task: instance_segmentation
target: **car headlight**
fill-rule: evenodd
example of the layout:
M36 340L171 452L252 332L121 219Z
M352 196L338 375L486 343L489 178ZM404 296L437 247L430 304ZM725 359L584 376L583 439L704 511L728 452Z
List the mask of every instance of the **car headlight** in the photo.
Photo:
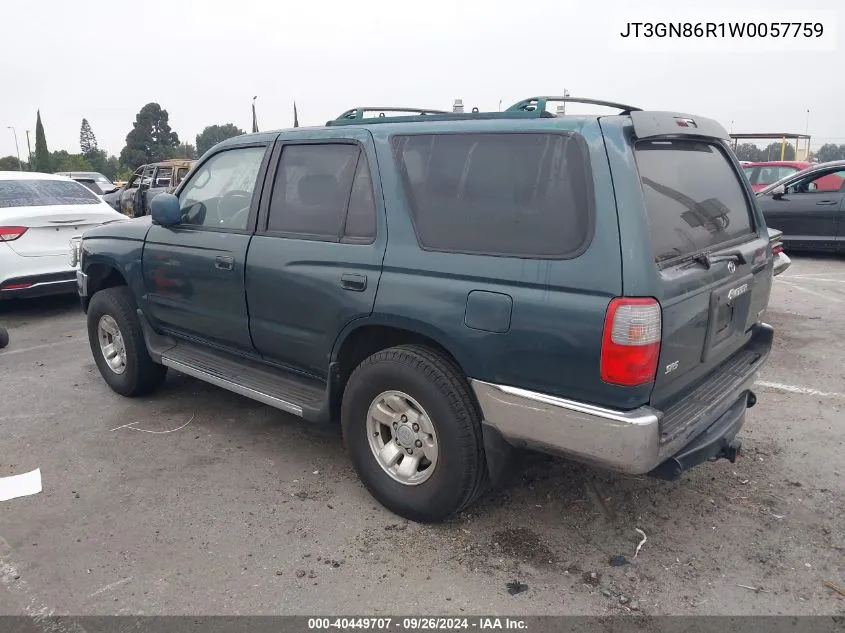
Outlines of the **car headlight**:
M71 267L76 267L80 260L81 245L82 239L81 237L74 237L70 240L69 261Z

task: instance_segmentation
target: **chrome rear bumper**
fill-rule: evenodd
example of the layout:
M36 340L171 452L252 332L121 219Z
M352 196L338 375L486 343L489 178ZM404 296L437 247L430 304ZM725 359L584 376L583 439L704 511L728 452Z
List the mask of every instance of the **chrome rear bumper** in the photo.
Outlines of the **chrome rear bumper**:
M613 470L634 474L649 473L696 441L703 435L721 427L724 435L735 435L744 420L744 407L738 404L741 400L750 406L754 399L749 396L759 370L771 350L772 328L758 323L756 333L749 345L723 364L702 382L677 397L675 402L662 411L649 406L642 406L630 411L614 410L519 388L472 380L471 385L480 406L485 423L497 430L509 444L565 456ZM738 363L749 356L754 357L750 363ZM728 425L725 416L733 417Z

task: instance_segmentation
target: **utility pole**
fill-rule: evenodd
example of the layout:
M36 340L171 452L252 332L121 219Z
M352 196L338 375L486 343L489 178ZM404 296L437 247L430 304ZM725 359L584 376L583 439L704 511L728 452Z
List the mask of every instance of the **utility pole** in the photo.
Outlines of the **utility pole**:
M810 111L808 108L806 111L806 115L805 136L807 136L806 141L806 153L805 160L810 161L810 149L809 126L809 121Z
M7 130L8 129L12 130L15 142L16 152L19 165L19 171L22 171L22 163L20 157L17 138L15 128L11 126L7 126Z
M27 141L28 155L28 159L29 171L33 171L33 167L32 152L30 144L30 131L26 130Z

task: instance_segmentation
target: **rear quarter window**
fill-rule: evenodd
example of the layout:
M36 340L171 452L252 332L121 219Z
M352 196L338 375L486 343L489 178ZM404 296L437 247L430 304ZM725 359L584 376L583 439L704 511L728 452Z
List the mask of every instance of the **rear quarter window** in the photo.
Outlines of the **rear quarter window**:
M403 178L418 240L423 248L430 250L528 258L574 258L586 249L591 238L594 202L592 177L586 143L580 136L572 134L520 133L411 134L393 137L392 142L395 157Z
M634 149L643 191L655 263L661 263L713 248L728 242L738 241L752 234L753 225L749 203L740 180L724 150L715 144L683 140L638 142Z

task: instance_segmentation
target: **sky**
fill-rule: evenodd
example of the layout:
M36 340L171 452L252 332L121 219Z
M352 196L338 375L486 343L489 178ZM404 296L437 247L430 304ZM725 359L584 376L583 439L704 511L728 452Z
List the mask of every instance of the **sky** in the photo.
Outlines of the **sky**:
M462 98L467 109L493 110L537 94L562 94L618 101L647 109L670 110L714 118L736 132L810 132L814 148L825 142L845 143L845 85L840 67L845 36L836 0L776 0L712 1L621 0L583 1L374 0L302 2L238 0L146 0L136 4L89 0L3 0L0 9L0 156L15 155L13 126L25 160L27 129L34 150L36 111L40 109L49 149L78 152L80 120L88 118L101 148L118 155L139 109L148 102L156 102L169 112L171 128L190 144L205 126L231 122L249 131L254 95L260 130L291 127L295 100L301 125L319 125L354 106L407 106L450 109L454 98ZM799 19L824 20L824 38L750 39L622 40L626 22L701 19L718 23L750 18L772 21L794 20L800 6ZM572 106L569 112L593 111Z

